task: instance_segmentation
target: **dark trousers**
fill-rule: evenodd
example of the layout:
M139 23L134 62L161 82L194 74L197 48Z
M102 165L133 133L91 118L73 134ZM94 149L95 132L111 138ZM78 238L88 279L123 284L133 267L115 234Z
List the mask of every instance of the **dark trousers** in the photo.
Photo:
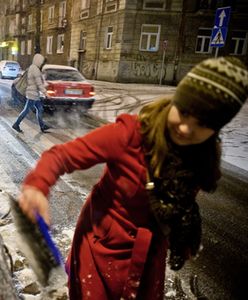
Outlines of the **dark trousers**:
M42 129L44 126L45 125L42 119L43 110L43 106L41 100L35 100L27 99L26 103L25 104L24 108L18 117L15 123L15 124L19 126L22 120L26 117L30 110L32 110L34 107L36 111L36 117L38 121L40 128Z

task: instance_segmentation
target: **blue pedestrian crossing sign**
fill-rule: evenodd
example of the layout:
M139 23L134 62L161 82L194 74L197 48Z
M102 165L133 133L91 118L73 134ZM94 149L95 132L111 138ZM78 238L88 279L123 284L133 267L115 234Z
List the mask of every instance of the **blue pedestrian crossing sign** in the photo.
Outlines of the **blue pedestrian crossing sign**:
M227 27L220 28L220 27L218 28L213 28L211 37L211 41L210 46L213 47L222 47L224 46L227 34Z
M223 8L219 8L216 10L214 26L212 30L211 40L210 45L212 47L223 47L225 43L227 35L227 30L230 17L231 9L231 7L221 7Z

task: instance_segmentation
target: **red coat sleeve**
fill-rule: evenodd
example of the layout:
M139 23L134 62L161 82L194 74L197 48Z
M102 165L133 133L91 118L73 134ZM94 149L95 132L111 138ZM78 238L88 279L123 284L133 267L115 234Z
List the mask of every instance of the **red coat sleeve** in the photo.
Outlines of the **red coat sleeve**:
M116 119L116 123L106 125L94 130L82 137L77 138L64 144L61 144L54 146L49 150L43 153L36 166L25 178L23 184L33 186L39 189L46 195L49 193L49 187L55 184L58 178L65 173L70 173L76 170L81 170L89 168L95 164L107 162L117 162L121 157L122 153L126 148L130 135L134 128L134 118L128 115L124 115Z

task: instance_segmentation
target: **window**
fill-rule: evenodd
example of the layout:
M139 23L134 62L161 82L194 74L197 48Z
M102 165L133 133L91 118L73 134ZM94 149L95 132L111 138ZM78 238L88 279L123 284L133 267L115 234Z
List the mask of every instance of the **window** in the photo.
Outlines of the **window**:
M47 54L52 54L53 40L53 36L48 36L47 39L47 45L46 50Z
M81 31L80 33L80 37L79 50L86 50L86 44L87 32L85 31Z
M54 22L54 6L50 6L48 10L48 23L50 24Z
M113 32L113 28L114 27L111 26L107 27L107 29L105 43L105 48L107 49L111 49L112 47L112 40Z
M43 27L43 10L41 10L40 15L40 31L42 31Z
M112 0L106 0L105 11L106 13L116 11L117 7L117 5L116 1Z
M22 35L26 33L26 27L25 29L26 25L25 27L26 23L26 18L24 17L22 18L21 19L21 33Z
M59 27L65 27L65 23L66 9L66 1L62 1L64 2L60 2L59 7Z
M32 14L31 14L29 15L28 16L28 26L27 30L29 31L32 30Z
M32 40L28 40L27 43L27 55L31 55L32 53Z
M144 51L148 51L153 52L158 51L159 46L160 30L160 25L155 25L143 24L141 28L141 34L140 41L139 50Z
M64 2L60 2L59 7L59 17L60 17L64 18L66 15L66 1L62 1Z
M82 10L87 9L90 7L90 0L81 0L81 8Z
M195 52L198 53L210 53L212 52L212 48L210 47L210 43L211 39L212 29L209 29L199 28L196 43L196 47Z
M57 38L57 53L63 53L64 47L64 34L59 34Z
M156 10L164 10L166 5L166 0L144 0L143 7L143 9Z
M234 8L235 10L236 0L201 0L199 1L198 2L198 8L201 9L216 9L222 7L231 6L233 11Z
M23 0L22 3L22 10L25 11L27 7L27 0Z
M90 0L81 0L81 10L79 15L79 19L84 19L89 17L89 10L90 4Z
M233 31L232 34L231 42L230 47L230 54L235 55L243 55L246 53L248 41L248 32L237 31Z
M25 41L21 41L21 55L25 55Z
M214 9L216 5L216 1L208 0L201 0L199 4L199 9Z

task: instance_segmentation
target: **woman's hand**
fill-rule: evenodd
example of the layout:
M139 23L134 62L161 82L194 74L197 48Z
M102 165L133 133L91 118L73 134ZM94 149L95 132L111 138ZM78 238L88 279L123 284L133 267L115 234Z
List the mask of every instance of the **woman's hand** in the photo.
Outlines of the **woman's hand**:
M47 224L50 225L49 204L47 199L43 193L39 190L34 187L33 187L26 185L22 188L21 196L20 194L19 199L19 204L23 212L34 222L36 222L35 215L37 213L39 213Z

